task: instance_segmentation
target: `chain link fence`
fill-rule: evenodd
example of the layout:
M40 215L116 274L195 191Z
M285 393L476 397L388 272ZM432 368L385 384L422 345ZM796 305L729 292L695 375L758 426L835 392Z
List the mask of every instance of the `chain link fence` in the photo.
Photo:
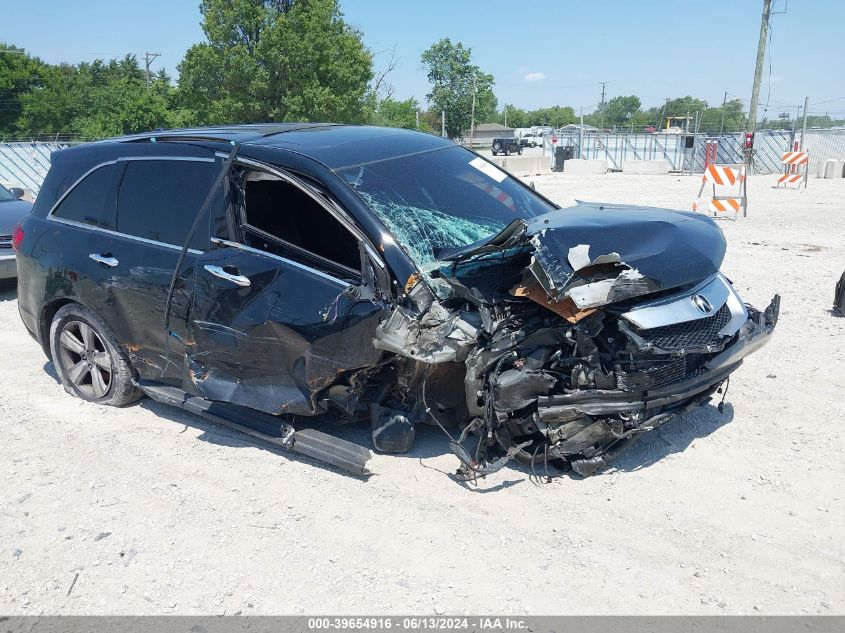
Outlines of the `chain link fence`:
M575 156L584 159L596 159L607 160L610 170L621 170L623 161L638 160L664 160L668 162L671 171L683 173L703 173L705 165L705 148L708 141L718 140L717 164L738 164L744 162L742 133L719 134L603 133L591 132L581 135L576 131L568 132L545 136L545 148L550 154L553 150L551 140L553 135L557 138L558 145L573 146ZM795 140L800 140L801 131L770 129L758 131L751 173L773 174L782 173L781 154L792 149ZM845 158L845 129L831 128L807 130L804 149L810 152L810 173L819 173L828 158Z

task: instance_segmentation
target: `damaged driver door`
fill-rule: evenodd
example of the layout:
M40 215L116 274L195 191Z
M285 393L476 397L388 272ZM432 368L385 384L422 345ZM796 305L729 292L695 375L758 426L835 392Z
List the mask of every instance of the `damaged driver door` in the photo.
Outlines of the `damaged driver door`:
M192 305L188 321L189 339L185 360L184 390L208 399L245 406L272 414L295 414L312 415L325 411L322 392L334 384L351 385L357 371L375 366L381 354L372 345L376 327L386 310L371 267L376 266L363 243L340 222L325 202L278 171L239 166L231 173L232 209L236 240L212 239L213 248L195 261Z

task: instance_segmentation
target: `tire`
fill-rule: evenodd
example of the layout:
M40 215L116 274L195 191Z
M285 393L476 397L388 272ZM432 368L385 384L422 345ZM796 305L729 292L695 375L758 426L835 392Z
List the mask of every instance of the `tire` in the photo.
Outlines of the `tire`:
M519 147L517 151L519 156L523 154L523 148L521 147Z
M502 150L502 143L499 141L497 141L493 143L492 148L494 150L497 152Z
M56 371L66 391L75 397L95 403L118 407L123 407L140 399L143 395L133 384L134 373L127 355L105 323L92 311L76 303L70 303L59 309L51 324L49 337L51 354Z
M510 149L508 148L506 148L504 152L505 157L506 156L509 156L510 152Z
M494 150L491 150L493 156L497 156L498 154L498 152Z

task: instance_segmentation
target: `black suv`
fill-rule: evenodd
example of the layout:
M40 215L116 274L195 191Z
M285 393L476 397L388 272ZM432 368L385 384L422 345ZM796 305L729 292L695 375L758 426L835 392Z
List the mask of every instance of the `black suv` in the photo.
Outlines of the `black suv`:
M719 270L726 244L720 231L706 215L584 203L564 211L483 158L442 138L403 130L312 124L265 124L136 135L57 151L32 212L16 230L20 317L53 362L67 392L86 400L122 407L145 395L355 472L364 473L369 450L312 429L294 430L291 421L307 416L371 423L374 447L387 452L409 450L417 421L455 428L450 443L467 478L490 473L513 457L529 463L550 459L588 475L632 437L709 398L747 354L767 341L777 319L777 298L764 313L745 306Z
M512 152L521 155L523 148L517 139L511 138L495 138L492 142L491 149L492 155L497 156L500 152L507 156Z

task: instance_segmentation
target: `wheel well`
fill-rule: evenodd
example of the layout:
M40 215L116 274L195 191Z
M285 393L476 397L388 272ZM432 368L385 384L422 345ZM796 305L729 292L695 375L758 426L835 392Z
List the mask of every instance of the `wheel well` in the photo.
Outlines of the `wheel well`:
M43 309L41 314L41 318L39 322L39 332L41 343L46 355L52 360L50 346L49 334L53 318L60 308L71 303L77 303L72 300L64 298L65 299L58 299L46 305Z

